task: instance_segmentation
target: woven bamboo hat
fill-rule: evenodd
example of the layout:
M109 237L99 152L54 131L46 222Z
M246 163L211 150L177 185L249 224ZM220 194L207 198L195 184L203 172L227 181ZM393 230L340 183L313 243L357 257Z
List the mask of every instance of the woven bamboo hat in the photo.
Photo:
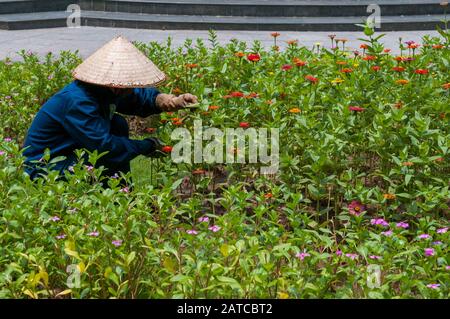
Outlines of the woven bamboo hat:
M74 78L84 82L103 86L121 88L134 88L155 86L166 80L166 75L156 67L150 59L149 59L130 42L125 38L121 36L117 36L90 56L73 71Z

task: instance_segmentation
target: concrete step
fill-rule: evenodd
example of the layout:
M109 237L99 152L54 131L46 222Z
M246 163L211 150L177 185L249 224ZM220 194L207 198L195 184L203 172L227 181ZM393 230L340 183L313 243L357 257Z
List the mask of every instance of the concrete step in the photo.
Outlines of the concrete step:
M258 17L206 16L146 14L141 14L94 11L82 11L81 20L83 26L91 26L125 28L154 29L182 29L206 30L210 29L223 30L231 30L304 31L361 31L360 27L355 26L356 23L362 23L365 18L356 16L350 17ZM0 15L0 29L10 30L58 27L65 27L69 13L59 11L55 12L46 12L15 14ZM409 16L383 16L381 20L381 31L426 30L434 30L437 25L443 26L444 15L411 15Z
M69 0L53 0L49 1L41 0L0 0L0 14L19 13L43 12L50 11L65 11L70 4L76 3L79 1Z
M279 17L291 16L298 17L331 17L354 16L368 16L367 9L369 4L376 4L380 5L382 16L419 15L428 15L443 14L444 10L437 0L371 0L367 1L351 0L328 1L314 0L281 0L275 1L261 0L149 0L78 0L82 10L94 11L121 12L151 14L182 15L238 16L256 16Z

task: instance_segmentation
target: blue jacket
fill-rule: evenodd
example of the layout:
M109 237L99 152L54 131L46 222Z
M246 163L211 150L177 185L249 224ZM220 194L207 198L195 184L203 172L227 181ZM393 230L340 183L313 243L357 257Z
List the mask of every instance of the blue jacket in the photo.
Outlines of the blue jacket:
M129 161L139 155L146 155L154 151L154 143L149 140L133 140L123 136L115 136L110 133L111 118L115 111L124 114L144 117L162 112L155 104L156 97L160 92L153 88L146 89L142 88L134 89L132 94L118 98L108 88L89 84L75 80L50 98L41 108L35 117L29 129L24 144L25 149L23 153L26 158L26 172L33 178L40 171L38 161L44 154L45 149L49 148L51 157L65 156L68 160L57 163L53 169L62 171L76 161L74 150L84 148L90 151L96 150L100 153L108 151L102 158L103 164L114 166Z

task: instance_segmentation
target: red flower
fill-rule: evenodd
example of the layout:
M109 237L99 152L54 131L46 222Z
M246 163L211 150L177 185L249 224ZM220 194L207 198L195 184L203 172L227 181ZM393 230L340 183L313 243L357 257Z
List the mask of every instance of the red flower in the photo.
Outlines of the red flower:
M292 69L292 65L286 64L282 66L282 70L286 70L284 71Z
M311 75L307 75L306 77L305 75L305 79L309 81L314 84L316 84L318 82L318 78L315 77Z
M293 61L294 64L299 67L305 66L307 64L306 61L303 61L298 58L294 58Z
M244 97L244 94L243 93L238 91L231 92L231 97Z
M248 54L247 57L248 60L252 62L256 62L260 60L260 55L258 54Z
M238 125L242 128L246 128L250 127L250 124L247 122L242 122Z
M429 73L430 72L426 69L419 69L415 70L415 73L418 74L425 75Z
M382 68L379 66L372 66L372 70L374 71L378 71Z
M150 134L155 132L156 130L156 128L147 128L144 130L148 133L150 133Z
M163 152L168 153L172 152L173 147L171 146L163 146L162 149Z
M391 49L387 49L389 48L383 50L384 53L388 53L391 52Z
M358 106L349 106L349 109L350 111L361 112L365 110L365 108L362 108Z
M364 57L363 60L368 61L372 61L376 59L378 57L374 56L368 55Z
M354 71L350 68L345 68L340 71L343 73L350 73Z
M450 82L443 84L442 87L447 90L450 89Z
M360 49L368 49L368 45L366 44L361 44L360 47Z
M221 98L226 99L228 99L232 97L231 95L225 95Z
M194 175L201 175L206 173L206 171L202 169L195 169L197 170L193 170L192 173Z
M392 70L397 72L401 72L405 71L405 68L403 67L397 66L399 67L393 67Z
M281 35L279 34L281 33L276 32L272 32L274 33L271 33L271 36L275 38Z

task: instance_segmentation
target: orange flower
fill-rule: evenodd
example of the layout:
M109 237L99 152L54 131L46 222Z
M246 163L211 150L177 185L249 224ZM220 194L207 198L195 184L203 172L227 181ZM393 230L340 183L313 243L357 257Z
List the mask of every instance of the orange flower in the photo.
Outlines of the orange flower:
M201 175L206 173L206 171L202 169L195 169L197 170L193 170L192 173L194 175Z
M175 121L174 123L173 121L173 125L178 126L180 126L184 123L181 121Z
M378 71L382 68L379 66L372 66L371 70L372 69L374 71Z
M210 110L215 110L219 109L219 106L215 105L212 105L207 108Z
M292 108L288 111L291 113L299 113L302 111L298 108Z
M409 83L409 81L405 79L398 79L400 80L396 80L396 83L401 85L405 85Z
M156 128L146 128L145 130L146 132L151 134L155 132L156 130Z
M266 193L265 195L264 193L264 198L269 199L273 197L273 194L271 193Z
M205 111L200 114L207 116L205 115L209 115L209 112L207 111Z
M271 36L275 38L281 35L279 34L281 33L276 32L272 32L274 33L271 33Z
M293 61L294 64L299 67L305 66L308 63L305 61L303 61L298 58L294 58Z
M307 75L306 77L305 75L305 79L309 81L314 84L316 84L318 82L318 78L315 77L311 75Z
M444 46L440 44L435 44L437 45L433 45L432 48L435 49L442 49Z
M198 67L198 64L193 63L191 64L186 64L187 69L188 68L192 68L190 69Z
M368 49L369 46L366 44L361 44L360 47L360 49Z
M404 104L402 103L404 102L400 101L396 103L395 102L394 107L396 107L398 109L402 108Z
M403 67L397 66L399 67L393 67L392 70L397 72L401 72L405 71L405 68Z
M244 97L244 94L243 93L238 91L231 92L231 97Z
M241 57L240 58L245 56L246 55L242 52L237 52L233 54L237 57Z
M273 104L273 101L271 100L266 100L265 103L269 105Z
M442 157L440 157L434 160L437 162L443 162L444 160L444 158Z
M405 162L403 162L402 165L405 166L409 167L414 165L414 163L409 161Z
M368 55L364 57L363 60L368 61L372 61L378 58L375 56Z
M177 88L173 89L172 93L176 95L178 95L182 93L182 90L180 88L176 87Z
M443 88L448 90L449 88L450 90L450 82L447 83L442 85Z
M354 71L350 68L345 68L340 71L343 73L350 73Z
M408 45L408 49L416 49L421 45L417 43L416 43L412 43Z
M255 92L251 92L253 93L250 93L244 97L248 99L249 98L258 98L258 94Z
M174 117L176 118L171 118L172 123L173 122L176 122L182 120L180 118Z
M336 64L339 65L345 65L348 63L345 61L337 61Z
M298 44L298 40L290 40L286 42L288 43L286 44L291 45L297 45Z
M383 194L383 197L386 199L391 200L396 198L396 195L394 194L385 193L387 194Z
M167 119L162 119L159 121L163 124L167 122Z

